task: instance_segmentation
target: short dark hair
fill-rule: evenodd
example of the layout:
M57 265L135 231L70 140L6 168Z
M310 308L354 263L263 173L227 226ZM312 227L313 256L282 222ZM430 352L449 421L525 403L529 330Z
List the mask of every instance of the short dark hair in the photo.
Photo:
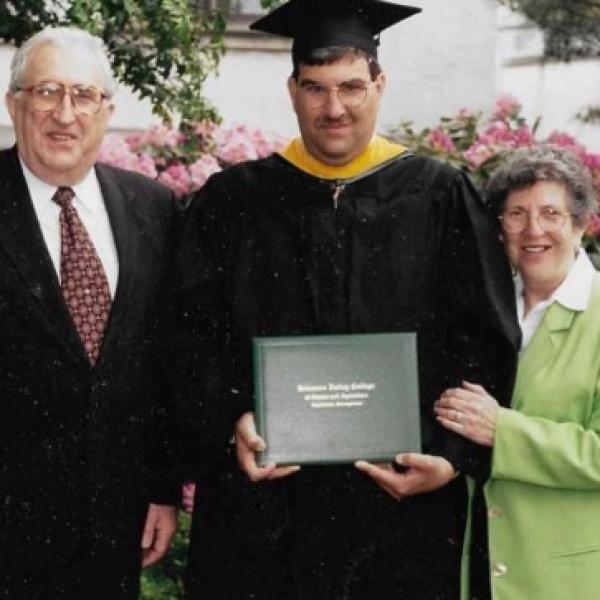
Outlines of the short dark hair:
M585 218L597 212L598 202L589 171L572 151L554 144L544 143L534 147L521 148L508 152L500 165L491 175L485 187L486 200L492 211L497 215L501 213L507 198L511 192L528 188L541 181L555 182L564 186L568 194L568 209L574 216L575 225L582 226L585 222Z
M382 71L381 67L377 59L377 55L358 48L343 46L330 46L332 47L319 48L312 51L309 56L298 62L294 62L292 76L296 81L299 75L300 65L318 66L327 65L346 59L357 59L364 58L367 62L371 79L373 82Z

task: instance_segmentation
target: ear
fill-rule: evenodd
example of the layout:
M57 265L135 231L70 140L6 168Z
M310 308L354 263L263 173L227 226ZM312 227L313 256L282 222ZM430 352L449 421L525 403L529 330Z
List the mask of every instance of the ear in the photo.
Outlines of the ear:
M574 226L574 230L578 238L579 247L581 247L582 238L591 222L591 215L587 214L582 216L579 220L581 224Z
M287 81L287 87L290 98L295 111L296 101L296 96L298 89L297 80L290 76Z
M16 109L16 99L14 93L10 91L8 91L5 96L5 103L8 111L14 124Z
M297 80L291 76L287 80L288 91L294 112L298 112L297 108L298 92L299 89Z
M385 90L386 84L386 77L385 73L381 72L376 78L374 82L375 86L375 89L379 97L380 98L381 98Z

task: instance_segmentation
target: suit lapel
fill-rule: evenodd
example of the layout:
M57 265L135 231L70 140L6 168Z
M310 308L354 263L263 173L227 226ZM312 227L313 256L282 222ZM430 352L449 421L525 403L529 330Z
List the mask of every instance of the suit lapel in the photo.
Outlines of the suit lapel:
M145 221L135 210L132 200L135 191L127 187L115 177L115 172L104 165L98 164L96 170L112 230L118 257L119 271L117 287L111 310L109 321L105 333L103 347L100 358L109 353L115 337L122 336L126 326L126 317L132 305L130 299L135 289L137 268L140 250L141 237L145 227Z
M0 172L2 176L0 183L0 246L5 252L21 277L26 288L43 314L50 328L80 360L87 362L84 350L63 297L58 278L47 248L23 174L15 147L9 150L0 152Z
M519 364L513 399L513 408L519 408L521 400L521 391L526 389L532 378L547 364L552 360L559 350L573 324L576 312L567 308L554 301L549 307L532 339L522 355Z

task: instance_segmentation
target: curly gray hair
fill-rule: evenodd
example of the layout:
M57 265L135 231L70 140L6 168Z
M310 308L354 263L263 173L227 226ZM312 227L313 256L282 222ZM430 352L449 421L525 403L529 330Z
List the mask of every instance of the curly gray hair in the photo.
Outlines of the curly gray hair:
M508 195L513 191L529 187L540 181L549 181L563 185L568 194L569 210L574 216L574 223L579 226L583 225L588 217L597 211L598 205L590 173L573 152L565 148L545 143L535 147L521 148L508 152L499 167L492 173L485 187L485 194L488 205L497 214L501 213Z
M47 27L29 38L15 53L11 62L10 71L10 81L9 88L12 93L17 93L22 86L29 58L33 50L41 46L48 45L66 49L70 52L80 52L89 53L95 60L101 75L103 92L109 99L113 97L117 86L112 72L105 45L101 39L82 29L71 27Z

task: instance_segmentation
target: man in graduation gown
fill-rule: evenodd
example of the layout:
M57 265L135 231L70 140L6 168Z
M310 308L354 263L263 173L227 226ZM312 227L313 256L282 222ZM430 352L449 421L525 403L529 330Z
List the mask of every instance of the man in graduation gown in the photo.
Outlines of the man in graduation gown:
M211 178L192 202L179 253L174 368L187 459L194 467L197 489L191 541L187 593L189 599L332 599L457 599L466 500L463 473L485 478L486 456L438 429L431 406L441 391L464 380L482 383L507 403L514 376L516 333L511 297L510 275L494 228L469 180L460 172L373 135L385 81L376 59L376 33L419 9L371 0L329 1L293 0L254 24L254 28L293 37L294 72L287 83L301 133L282 153L231 168ZM264 446L253 427L251 337L256 336L417 331L424 453L399 457L403 469L364 463L344 466L302 467L257 466L254 453Z

